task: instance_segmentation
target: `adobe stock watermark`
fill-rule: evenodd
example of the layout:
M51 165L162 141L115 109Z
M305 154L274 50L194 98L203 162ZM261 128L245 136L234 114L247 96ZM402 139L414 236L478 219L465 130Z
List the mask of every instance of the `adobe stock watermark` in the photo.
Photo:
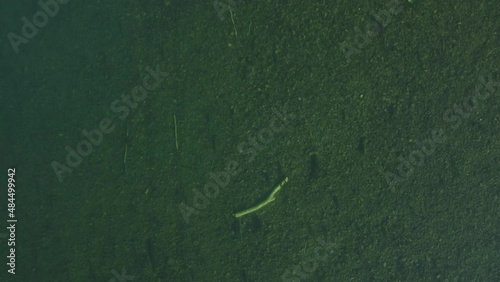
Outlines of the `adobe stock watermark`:
M39 10L33 14L31 21L26 17L22 17L21 20L23 22L23 26L21 28L21 35L11 32L7 36L15 53L18 54L20 45L29 43L29 40L34 38L38 34L39 30L47 25L49 21L49 17L51 18L56 16L60 9L60 4L63 5L69 3L69 0L39 0L38 3L40 10Z
M332 243L330 240L330 235L324 240L321 238L316 239L317 245L313 250L310 250L310 254L303 258L299 264L291 266L281 275L281 280L285 282L298 282L310 278L315 271L316 271L320 264L326 262L328 258L333 252L334 248L338 247L336 243Z
M384 173L386 181L391 191L395 191L395 185L412 175L417 167L421 167L425 163L426 157L430 157L435 151L437 144L443 144L447 139L446 133L445 129L440 128L436 128L431 131L430 137L422 141L416 140L415 143L419 149L412 151L406 160L403 156L398 156L399 164L396 169L396 172L386 171ZM499 93L500 83L493 81L491 73L487 80L482 76L479 77L479 83L476 85L474 93L465 97L460 103L456 103L443 114L443 122L450 124L451 130L456 130L470 117L473 112L477 111L480 103L485 101L491 96Z
M107 282L120 282L131 281L135 279L135 276L131 276L126 274L125 268L122 268L121 274L119 273L114 269L110 272L113 274L114 278L112 278Z
M209 179L205 184L203 188L203 192L198 189L193 189L193 196L192 205L188 205L183 202L179 205L179 209L184 219L185 223L189 224L191 215L199 215L201 211L207 208L211 201L215 200L221 190L228 186L232 178L236 177L241 171L239 167L239 163L234 160L226 162L226 167L223 171L208 173ZM252 163L256 156L261 152L274 140L276 134L282 132L289 123L295 116L287 112L285 108L280 111L274 108L272 117L267 127L263 128L256 134L252 134L248 136L248 141L241 142L237 147L237 152L245 156L244 163Z
M215 9L220 20L223 21L225 18L225 14L228 12L235 11L237 7L238 6L244 1L242 0L229 0L223 1L215 0L213 5Z
M83 158L89 156L93 151L97 147L101 144L105 135L113 132L116 126L115 122L112 118L104 117L99 123L97 128L89 130L83 130L82 133L85 138L80 141L76 144L75 149L69 146L64 146L67 152L64 165L56 161L52 161L51 166L59 181L63 183L63 173L70 173L83 162ZM118 118L124 121L129 115L131 110L137 108L138 104L146 99L148 95L148 91L152 91L158 87L163 80L167 77L167 73L159 71L159 66L154 70L148 66L145 69L148 74L144 76L142 84L132 88L130 95L122 94L120 99L114 100L110 105L111 111L119 115Z
M340 44L340 48L348 62L352 61L350 56L360 54L362 49L372 42L372 38L373 39L381 34L383 29L392 22L392 17L397 15L403 11L403 5L404 1L400 0L390 0L386 5L386 9L383 9L377 12L372 12L371 15L373 16L374 20L368 22L365 27L364 31L357 27L355 27L355 34L352 42L345 41Z

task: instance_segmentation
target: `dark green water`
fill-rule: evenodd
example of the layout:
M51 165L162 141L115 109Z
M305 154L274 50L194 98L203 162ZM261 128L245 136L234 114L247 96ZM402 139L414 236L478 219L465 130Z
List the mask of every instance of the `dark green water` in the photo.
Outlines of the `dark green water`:
M1 281L247 281L500 281L500 39L500 12L497 1L310 1L188 1L166 0L134 1L4 0L0 4L1 223L0 230ZM274 195L276 199L255 212L236 218L232 214L259 204L288 176L288 182ZM7 199L15 204L10 223ZM8 168L16 169L9 177Z

